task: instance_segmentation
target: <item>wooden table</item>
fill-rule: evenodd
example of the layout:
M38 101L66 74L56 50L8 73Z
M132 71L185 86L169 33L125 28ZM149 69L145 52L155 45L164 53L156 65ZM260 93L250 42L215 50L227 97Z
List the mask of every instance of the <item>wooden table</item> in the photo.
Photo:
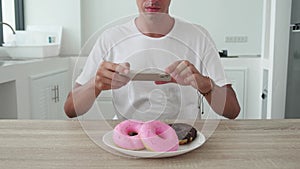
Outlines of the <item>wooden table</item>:
M7 169L22 168L20 169L49 168L58 168L87 169L91 168L100 169L110 169L114 168L129 169L149 169L153 168L172 169L252 169L256 168L261 169L295 169L300 167L300 120L242 120L230 121L225 120L220 122L218 128L206 143L198 149L186 154L176 157L160 159L135 159L118 156L107 152L95 144L86 134L78 121L24 121L20 120L12 121L3 119L0 123L0 168ZM105 124L105 122L99 120L98 124Z

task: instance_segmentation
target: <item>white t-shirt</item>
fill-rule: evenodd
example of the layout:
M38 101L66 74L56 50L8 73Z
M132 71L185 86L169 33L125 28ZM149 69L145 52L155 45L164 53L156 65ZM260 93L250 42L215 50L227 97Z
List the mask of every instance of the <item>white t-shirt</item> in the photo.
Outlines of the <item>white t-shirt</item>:
M216 48L209 34L205 29L198 25L191 24L175 18L175 23L172 29L166 36L159 38L153 38L143 35L136 27L134 20L124 24L109 29L102 33L91 52L83 70L76 82L82 85L94 77L99 66L102 61L110 61L117 63L129 62L131 70L143 71L146 70L163 70L177 60L187 60L194 64L195 66L203 75L208 76L219 86L223 86L230 83L227 79ZM119 89L112 91L113 95L113 102L118 118L145 120L164 119L176 119L180 118L191 119L195 119L198 114L198 97L197 92L192 86L182 86L175 84L156 85L152 82L130 81L127 85Z

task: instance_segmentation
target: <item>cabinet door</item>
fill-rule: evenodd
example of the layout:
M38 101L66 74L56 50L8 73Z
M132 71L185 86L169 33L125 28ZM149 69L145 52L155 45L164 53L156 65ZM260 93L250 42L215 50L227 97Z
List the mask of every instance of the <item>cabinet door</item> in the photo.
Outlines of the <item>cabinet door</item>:
M32 119L65 119L64 111L63 107L64 103L67 93L67 83L68 75L67 70L59 70L61 71L50 72L30 77L31 81L30 87L31 89L31 115Z
M245 95L246 97L246 91L247 87L246 86L247 72L247 68L226 68L225 71L228 79L230 80L232 84L232 88L234 89L237 96L238 101L240 105L241 109L239 116L238 115L237 119L244 119L245 117L246 104L246 100ZM205 99L203 99L203 113L201 117L203 119L218 119L220 118L222 119L225 118L217 115L213 112Z

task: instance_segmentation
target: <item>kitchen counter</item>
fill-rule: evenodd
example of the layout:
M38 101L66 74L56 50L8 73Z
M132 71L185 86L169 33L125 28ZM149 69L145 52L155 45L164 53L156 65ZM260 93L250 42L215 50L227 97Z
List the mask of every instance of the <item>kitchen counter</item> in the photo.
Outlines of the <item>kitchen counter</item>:
M4 58L0 58L0 67L10 66L20 64L25 64L29 63L40 62L49 60L54 59L64 58L65 57L61 57L57 56L57 57L40 58L24 59L20 59Z
M141 169L161 168L166 169L187 169L191 168L198 169L249 169L257 168L262 169L272 169L276 168L285 169L294 169L299 168L300 162L300 120L238 120L234 121L224 120L220 122L215 132L205 144L199 148L189 153L176 157L160 159L135 159L118 156L110 153L97 146L85 133L78 121L42 121L2 120L0 124L0 164L1 168L20 168L25 169L44 168L73 168L86 169L93 168L102 169L106 168ZM97 132L105 132L109 129L106 124L111 124L115 125L116 121L93 121L85 123L92 123L97 124ZM201 126L204 121L197 121L196 126Z
M34 59L30 60L0 60L0 67L11 66L11 65L22 64L34 62L38 61L40 60Z

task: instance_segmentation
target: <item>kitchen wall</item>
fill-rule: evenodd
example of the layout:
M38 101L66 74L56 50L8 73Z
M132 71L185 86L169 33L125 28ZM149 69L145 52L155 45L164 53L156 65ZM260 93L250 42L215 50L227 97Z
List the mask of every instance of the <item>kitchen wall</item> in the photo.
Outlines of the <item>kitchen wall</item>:
M174 16L177 16L188 21L198 23L208 29L216 43L218 49L229 49L229 55L257 55L261 53L261 41L263 1L259 0L183 0L172 0L170 13ZM43 25L61 25L64 27L62 55L78 55L81 48L90 37L93 34L104 26L123 17L132 15L137 13L136 5L134 0L41 0L25 0L25 15L26 25L42 24ZM225 43L226 37L247 37L247 42L239 43Z
M16 24L15 23L15 13L11 11L14 11L14 1L10 0L5 0L3 1L2 2L2 16L3 22L5 22L9 24L14 28ZM12 34L12 32L10 28L6 26L3 26L3 34L6 35L4 34L8 35ZM2 37L4 38L4 42L7 42L8 38L7 36Z
M173 16L179 17L185 20L202 25L210 32L219 49L228 49L230 55L257 55L261 53L262 16L263 12L263 0L172 0L170 12ZM82 39L83 43L94 33L105 25L110 23L115 20L128 16L136 14L137 12L135 1L131 0L82 0ZM247 42L241 43L225 43L226 37L247 37Z
M180 0L173 0L173 7L171 12L178 16L181 16L188 20L199 24L204 26L211 34L216 43L217 47L220 49L228 49L230 55L255 55L261 53L262 16L263 12L263 0L188 0L184 1ZM248 42L244 43L225 43L225 38L228 37L248 37Z
M73 55L78 54L81 47L81 9L80 5L82 0L25 0L25 25L58 25L63 26L63 34L61 54L64 55Z

